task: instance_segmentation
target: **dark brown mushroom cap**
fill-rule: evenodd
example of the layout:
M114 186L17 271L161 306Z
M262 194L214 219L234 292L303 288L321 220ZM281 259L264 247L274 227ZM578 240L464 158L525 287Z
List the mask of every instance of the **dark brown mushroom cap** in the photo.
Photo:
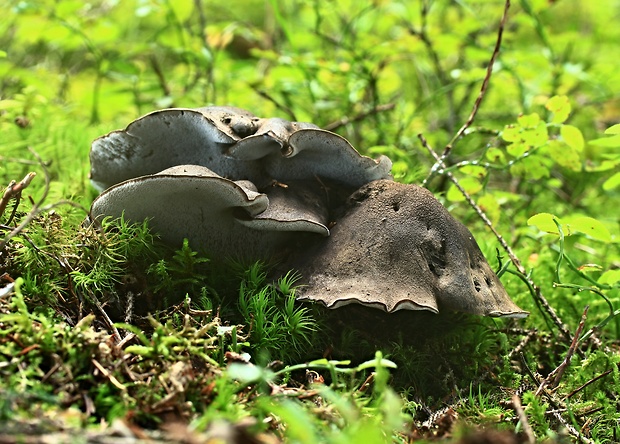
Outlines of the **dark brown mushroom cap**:
M363 186L351 196L346 211L331 230L331 236L324 240L318 240L316 246L305 251L302 258L292 262L292 266L300 271L305 285L299 289L298 298L319 301L332 308L356 302L390 312L401 309L426 310L438 313L442 308L480 315L515 317L524 317L528 314L513 303L499 280L488 264L469 230L453 218L429 191L414 185L406 185L380 179Z
M223 178L206 168L194 165L182 165L167 169L158 174L142 176L122 182L109 188L94 200L90 213L91 222L106 216L117 218L123 215L127 221L140 222L148 218L151 229L160 235L163 241L174 246L180 246L184 238L188 239L192 247L205 252L216 259L229 258L248 260L266 260L278 253L295 240L297 230L328 235L327 222L315 211L304 212L309 206L302 203L292 215L281 209L288 205L295 205L295 196L276 193L270 198L267 194L257 192L255 186L249 181L233 181ZM270 203L276 208L269 211Z

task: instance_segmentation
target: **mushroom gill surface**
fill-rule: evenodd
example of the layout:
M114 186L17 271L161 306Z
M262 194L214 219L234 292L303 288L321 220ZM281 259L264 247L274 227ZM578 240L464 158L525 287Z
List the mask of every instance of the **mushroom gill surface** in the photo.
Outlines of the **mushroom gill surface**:
M447 309L479 315L510 317L524 317L528 314L515 305L510 299L501 283L486 261L471 233L464 225L454 219L429 191L414 185L407 185L380 179L363 186L350 197L346 210L331 230L331 237L319 241L289 265L299 270L303 280L297 296L301 299L319 301L332 308L352 303L358 303L391 312L402 309L427 310L435 313Z
M238 161L223 154L226 148L241 138L234 130L246 134L258 127L260 120L246 111L225 107L207 107L198 109L185 109L181 108L160 110L148 114L130 123L126 129L114 131L96 139L92 144L90 154L91 171L90 175L93 185L100 190L129 179L156 173L173 166L193 164L207 167L223 177L254 180L262 175L257 164Z
M152 112L130 123L126 129L113 131L95 140L92 144L90 155L91 167L90 175L93 185L100 190L129 179L158 173L163 170L178 165L198 165L208 168L220 176L233 180L250 180L260 189L267 187L274 181L328 179L342 184L352 190L372 180L390 178L391 162L385 155L376 160L361 155L341 136L322 130L310 123L292 122L277 118L264 119L255 116L247 111L231 107L205 107L196 109L176 108Z
M168 244L180 246L186 237L193 248L202 250L214 258L229 258L247 260L265 260L287 248L290 244L295 243L296 231L307 231L326 235L330 233L314 213L304 219L303 208L299 210L291 228L291 219L279 220L277 212L252 224L252 219L266 212L270 204L270 198L266 194L257 192L249 180L234 182L223 178L206 168L194 165L183 165L173 167L156 174L143 176L122 182L107 189L95 199L91 207L90 216L92 222L107 216L118 218L122 215L128 220L138 222L148 219L150 227ZM280 206L277 201L283 198L275 195L272 199L276 207Z

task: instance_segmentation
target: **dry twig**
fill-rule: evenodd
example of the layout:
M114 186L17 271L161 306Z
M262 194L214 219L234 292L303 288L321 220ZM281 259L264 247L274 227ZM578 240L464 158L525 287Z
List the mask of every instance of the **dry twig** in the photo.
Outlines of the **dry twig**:
M512 405L520 421L527 439L527 444L533 444L536 442L536 438L532 428L528 421L527 417L521 403L520 397L516 393L512 397Z
M494 65L500 51L502 40L510 6L510 0L506 0L502 16L498 30L495 46L487 67L486 71L479 94L475 101L471 112L468 118L456 133L452 139L446 146L442 154L433 166L426 179L422 182L422 186L426 186L428 182L440 168L445 168L444 163L451 152L454 145L465 133L468 128L472 125L474 121L487 90L493 70Z
M514 265L521 274L528 284L534 291L534 295L552 319L565 338L571 339L571 334L543 295L540 288L532 280L516 255L506 241L496 229L490 220L469 194L460 184L453 174L448 171L444 171L444 174L450 179L465 198L469 205L475 210L478 215L494 234ZM419 133L418 138L421 140L422 144L437 161L441 168L445 168L445 164L429 144L423 135Z
M552 389L558 385L564 373L570 364L571 359L575 352L579 342L579 338L584 327L589 306L586 306L584 310L579 324L565 358L562 363L547 376L542 382L536 392L537 397L543 390L548 387Z
M614 369L610 369L591 379L565 396L565 400L570 398L593 383L606 376L612 373Z
M9 201L14 198L16 199L16 208L19 203L21 196L22 191L29 185L36 175L36 172L30 172L19 182L11 181L0 198L0 216L2 216L7 206ZM14 211L9 218L7 225L9 224L14 214Z
M371 115L376 114L380 112L388 111L394 109L395 105L394 103L387 103L389 104L378 105L367 111L358 114L352 117L344 117L329 124L324 127L324 129L329 131L333 131L341 127L349 124L353 122L357 122L362 120Z
M81 209L87 214L89 210L74 202L66 200L62 200L46 206L42 206L48 195L50 188L50 177L47 165L33 149L29 148L29 150L38 161L41 168L43 169L45 178L45 183L42 195L38 202L35 203L30 211L24 218L20 224L12 229L3 239L0 239L0 252L4 250L9 240L22 232L25 227L40 214L61 205L69 205ZM29 173L20 184L27 180L27 182L23 185L16 184L18 187L18 194L26 187L34 177L33 173Z

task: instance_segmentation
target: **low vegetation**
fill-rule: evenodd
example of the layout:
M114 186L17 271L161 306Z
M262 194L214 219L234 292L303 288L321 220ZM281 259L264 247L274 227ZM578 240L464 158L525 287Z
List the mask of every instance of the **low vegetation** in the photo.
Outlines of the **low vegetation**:
M123 436L129 442L202 442L210 438L233 442L367 443L384 442L618 442L620 438L620 238L618 212L620 205L620 71L617 65L620 11L614 1L538 0L437 2L429 1L158 1L10 1L3 1L0 30L0 247L0 442L18 442L104 442ZM209 104L236 105L260 115L312 122L343 135L364 154L390 156L396 181L426 185L472 232L514 301L531 315L526 319L492 319L454 314L394 313L350 306L335 310L295 301L297 271L274 278L269 263L242 264L206 257L187 243L176 249L161 244L145 224L106 219L100 228L83 222L96 192L88 182L90 141L154 109L173 106L196 107Z

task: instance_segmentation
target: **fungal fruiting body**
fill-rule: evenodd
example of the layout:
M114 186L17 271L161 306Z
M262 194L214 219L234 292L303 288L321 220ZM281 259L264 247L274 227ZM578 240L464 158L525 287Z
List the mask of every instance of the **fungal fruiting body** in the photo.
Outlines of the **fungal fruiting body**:
M214 260L230 257L247 260L279 258L282 268L298 268L304 279L298 293L300 298L320 302L331 308L356 303L391 312L402 309L438 312L445 309L487 316L523 317L528 314L512 302L467 228L452 217L430 192L417 186L395 183L390 174L391 162L385 155L375 160L361 155L342 137L309 123L291 122L277 118L265 119L233 107L207 107L196 109L172 109L153 112L130 123L126 129L112 132L95 140L91 149L91 181L103 191L92 204L90 218L94 221L106 216L121 217L137 222L149 218L152 229L171 245L180 245L186 237L194 249L202 250Z

